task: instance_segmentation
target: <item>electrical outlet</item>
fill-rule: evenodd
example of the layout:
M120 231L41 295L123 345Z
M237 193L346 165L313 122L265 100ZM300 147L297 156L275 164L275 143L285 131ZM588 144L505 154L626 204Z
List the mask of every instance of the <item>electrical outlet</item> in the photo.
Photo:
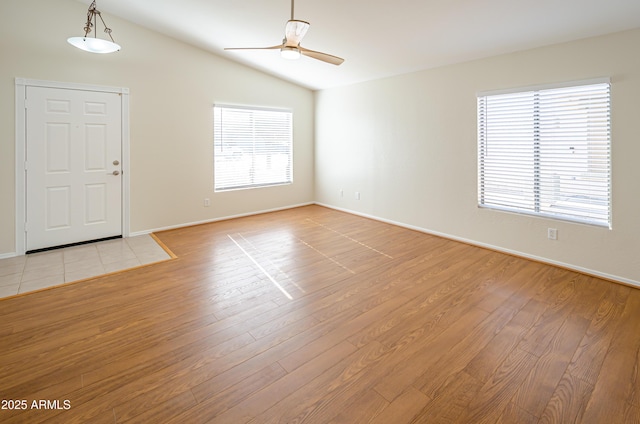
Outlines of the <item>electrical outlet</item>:
M548 239L553 240L557 240L558 234L558 230L554 228L548 228L548 233L547 231Z
M340 197L343 197L344 196L344 192L343 189L340 189Z
M356 191L355 194L355 198L356 200L360 200L360 192Z
M204 207L209 207L210 205L210 200L209 198L205 198L204 201Z

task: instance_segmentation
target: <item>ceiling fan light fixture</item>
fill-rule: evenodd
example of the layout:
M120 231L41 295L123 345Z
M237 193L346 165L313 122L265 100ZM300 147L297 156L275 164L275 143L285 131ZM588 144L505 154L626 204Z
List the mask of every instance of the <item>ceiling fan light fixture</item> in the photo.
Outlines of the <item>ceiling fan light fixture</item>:
M94 0L90 5L87 14L87 20L84 27L85 32L84 36L75 37L71 37L67 39L70 44L82 50L94 53L112 53L120 50L120 45L116 44L111 34L112 30L107 26L101 15L101 13L96 7L96 1ZM109 36L110 40L97 38L97 18L99 17L104 28L104 32ZM94 30L94 37L88 37L88 34Z
M287 32L293 37L297 39L302 39L306 33L310 25L307 21L296 20L292 18L292 19L287 22Z
M250 47L226 48L223 50L280 50L282 58L289 60L294 60L299 59L301 55L335 65L340 65L345 61L342 58L325 53L308 49L301 46L301 42L310 26L309 22L294 19L294 0L291 0L291 19L286 23L285 30L285 36L281 44L267 47Z
M288 60L295 60L299 59L301 55L300 51L297 47L287 46L283 46L281 49L281 57Z

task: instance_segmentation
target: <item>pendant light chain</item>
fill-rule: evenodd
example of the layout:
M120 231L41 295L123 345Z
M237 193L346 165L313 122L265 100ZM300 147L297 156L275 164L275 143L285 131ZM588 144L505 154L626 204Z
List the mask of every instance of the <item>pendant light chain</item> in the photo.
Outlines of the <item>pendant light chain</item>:
M82 50L93 53L112 53L120 50L120 46L115 41L112 35L112 30L106 24L101 14L96 5L96 0L93 0L88 9L86 21L84 25L84 36L74 37L67 38L68 43ZM109 40L105 37L98 38L98 16L104 28L104 33L108 35ZM93 31L93 37L88 36Z
M96 1L94 0L91 4L88 10L87 15L87 21L84 28L85 32L85 37L92 32L92 28L97 28L97 17L99 17L104 27L104 32L109 35L112 42L115 42L111 34L112 30L107 26L104 20L101 15L100 11L96 9ZM97 33L93 36L97 37Z

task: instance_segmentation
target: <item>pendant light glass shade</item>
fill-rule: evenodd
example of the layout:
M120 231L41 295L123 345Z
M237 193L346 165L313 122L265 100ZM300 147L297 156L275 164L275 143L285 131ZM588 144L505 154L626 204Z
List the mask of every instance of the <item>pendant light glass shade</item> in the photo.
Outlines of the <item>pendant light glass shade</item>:
M111 34L112 30L107 27L101 15L101 13L96 7L96 1L94 0L89 7L87 14L87 20L84 28L85 32L84 36L70 37L67 41L72 45L87 52L98 53L112 53L120 50L120 45L116 44ZM97 38L97 20L98 16L104 27L104 32L109 36L110 40ZM94 37L89 37L88 34L94 30Z
M121 47L117 44L113 42L103 39L87 37L70 37L67 41L74 46L85 51L95 53L110 53L114 52L119 51Z

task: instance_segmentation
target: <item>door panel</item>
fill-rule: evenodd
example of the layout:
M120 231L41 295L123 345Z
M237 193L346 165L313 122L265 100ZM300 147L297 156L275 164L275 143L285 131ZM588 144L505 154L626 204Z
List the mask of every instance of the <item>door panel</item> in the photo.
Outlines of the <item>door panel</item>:
M46 205L44 209L46 213L45 230L56 230L69 228L71 221L71 203L70 186L58 186L56 187L47 187L46 194Z
M86 135L84 140L85 144L84 148L85 154L84 168L85 172L92 171L107 171L107 160L106 156L107 152L107 135L106 126L102 125L86 125Z
M69 124L59 123L46 123L46 130L45 144L46 156L46 170L49 174L57 172L70 172L70 153L71 133Z
M106 184L89 184L85 186L85 194L86 204L84 221L85 225L92 224L100 224L106 222L108 218L107 203L107 188Z
M122 234L122 193L121 168L122 157L121 102L119 94L113 93L28 86L27 91L26 132L26 218L27 224L26 251L31 250L120 235Z

